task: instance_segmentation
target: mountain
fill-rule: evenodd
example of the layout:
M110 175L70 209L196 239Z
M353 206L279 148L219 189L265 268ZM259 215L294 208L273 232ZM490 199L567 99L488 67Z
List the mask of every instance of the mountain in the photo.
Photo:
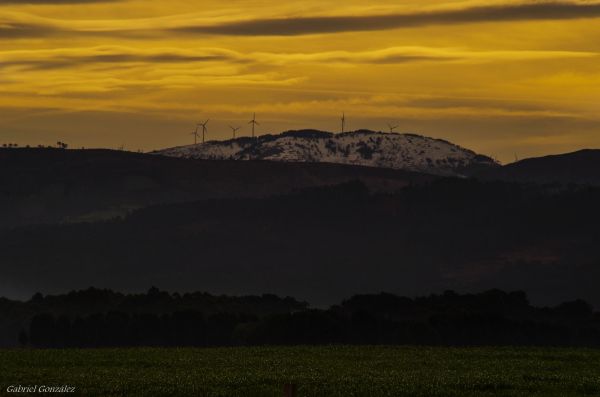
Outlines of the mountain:
M494 167L498 164L492 159L446 141L413 134L386 133L363 130L338 134L314 130L286 131L279 135L264 135L257 138L244 137L225 141L211 141L200 144L183 146L160 150L152 153L167 156L200 159L265 160L288 162L313 162L346 164L407 170L437 175L454 176L461 176L471 173L473 169Z
M257 197L288 193L301 188L330 185L359 180L376 191L394 191L409 184L421 183L433 177L405 171L330 164L302 164L250 161L244 162L183 159L112 150L71 150L26 148L18 149L0 149L0 229L42 223L92 222L123 216L134 210L151 205L210 199Z
M481 178L502 180L525 183L558 184L567 184L600 185L600 150L586 149L570 153L533 158L526 159L500 167L484 169L480 169L476 175Z

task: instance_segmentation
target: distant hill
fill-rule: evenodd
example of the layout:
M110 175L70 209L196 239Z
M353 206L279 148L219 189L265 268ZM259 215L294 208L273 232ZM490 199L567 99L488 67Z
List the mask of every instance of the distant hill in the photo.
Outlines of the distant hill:
M253 161L247 162L182 159L113 150L86 150L24 149L0 149L0 228L43 223L56 223L103 220L125 215L132 210L156 204L184 202L205 199L241 197L259 197L288 193L300 188L337 184L354 180L359 180L377 191L394 191L408 184L432 179L428 176L404 171L329 164L302 164Z
M526 159L500 167L482 169L476 174L480 177L487 179L497 179L518 182L552 184L577 184L600 185L600 150L587 149L570 153L533 158Z
M159 205L134 211L123 219L104 222L33 226L0 232L0 295L29 298L34 292L53 293L92 286L130 291L142 291L153 285L173 291L204 290L212 293L239 295L271 293L294 296L313 304L326 305L352 294L384 291L412 295L455 289L459 291L475 291L492 288L527 291L535 304L555 304L561 301L582 298L600 308L600 236L597 231L600 220L600 188L566 188L562 190L504 182L487 182L458 178L440 178L431 183L409 186L396 193L372 193L358 181L331 187L310 188L290 194L263 198L218 199Z
M497 288L525 290L536 303L549 304L581 296L600 308L600 294L596 285L600 275L600 236L596 230L600 219L600 187L581 187L568 182L594 180L594 151L524 161L498 170L514 170L514 178L487 174L486 179L443 177L394 169L320 163L259 161L200 160L103 150L0 149L0 295L25 298L36 292L60 292L93 286L132 291L146 290L151 285L178 291L200 290L238 295L271 292L299 297L316 304L326 304L355 293L387 291L411 295L453 289L468 291ZM562 174L563 188L519 182L553 180Z
M204 143L160 150L153 153L167 156L200 159L264 160L288 162L313 162L347 164L407 170L437 175L458 176L469 174L475 169L494 167L498 164L487 156L479 155L472 151L446 141L413 134L384 133L365 130L336 134L314 130L301 130L299 131L288 131L278 135L264 135L254 139L245 137L224 141L211 141Z

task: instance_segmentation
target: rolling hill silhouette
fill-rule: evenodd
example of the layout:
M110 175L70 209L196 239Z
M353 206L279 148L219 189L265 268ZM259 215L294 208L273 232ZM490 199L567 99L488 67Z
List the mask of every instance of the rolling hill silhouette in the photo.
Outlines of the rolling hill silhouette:
M583 184L600 185L600 150L586 149L570 153L525 159L514 163L508 164L503 167L480 169L478 175L487 179L500 179L509 181L548 184Z
M105 151L23 150L1 150L4 226L0 233L0 295L25 298L37 291L52 293L91 286L130 291L146 290L151 284L176 291L197 290L238 295L270 292L298 297L323 306L351 294L384 291L410 295L453 289L467 291L495 288L526 290L534 303L549 304L582 297L598 307L600 298L595 282L600 274L599 187L575 184L578 172L559 189L542 184L507 181L491 174L483 178L447 178L387 169L325 164L248 161L241 162L175 159L152 155ZM44 204L40 212L28 212L23 202ZM504 167L515 173L522 172L525 163ZM114 215L102 210L127 207ZM556 164L553 160L544 172Z
M358 179L375 190L395 190L407 184L430 180L431 176L397 170L342 166L334 164L302 164L255 161L248 162L191 160L111 150L84 150L24 149L0 149L0 228L28 225L103 220L125 215L133 210L155 204L181 202L208 199L239 197L259 197L287 193L299 188L336 184Z

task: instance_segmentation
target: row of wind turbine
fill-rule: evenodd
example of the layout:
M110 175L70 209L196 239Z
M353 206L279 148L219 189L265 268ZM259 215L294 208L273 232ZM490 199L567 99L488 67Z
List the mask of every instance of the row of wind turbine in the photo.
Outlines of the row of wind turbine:
M202 123L197 123L195 130L190 133L194 136L194 144L198 144L199 132L199 128L202 127L202 143L205 143L206 134L208 130L207 125L210 119L208 119ZM255 137L255 126L261 124L256 121L256 115L254 112L252 120L249 121L248 124L252 124L252 137ZM234 140L236 137L236 133L241 127L228 126L232 131Z
M199 136L198 128L202 127L202 143L205 143L205 138L207 130L206 126L209 121L209 118L203 123L197 123L195 131L191 133L194 137L194 144L197 144L197 140ZM255 138L255 126L261 124L256 121L256 113L254 113L252 119L247 123L252 125L252 137ZM346 120L345 113L342 113L341 122L341 133L345 133L345 126ZM235 139L237 131L242 127L235 127L230 125L229 127L232 131L233 139ZM387 125L390 133L393 133L395 129L399 127L399 125L393 125L388 123Z
M203 123L197 123L196 125L196 129L190 133L194 136L194 144L197 144L197 140L199 136L198 128L202 127L202 143L206 142L205 141L205 136L207 131L207 127L206 126L209 121L209 119L208 119Z

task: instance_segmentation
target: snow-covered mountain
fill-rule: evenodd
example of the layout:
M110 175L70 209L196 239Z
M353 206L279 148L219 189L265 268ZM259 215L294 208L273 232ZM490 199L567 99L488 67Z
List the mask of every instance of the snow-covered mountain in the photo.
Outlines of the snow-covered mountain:
M446 141L413 134L385 133L365 130L336 134L314 130L286 131L279 135L265 135L255 138L244 137L223 141L211 141L204 143L158 150L152 153L167 156L200 159L265 160L295 162L318 162L347 164L407 170L439 175L463 175L470 169L498 165L494 160Z

